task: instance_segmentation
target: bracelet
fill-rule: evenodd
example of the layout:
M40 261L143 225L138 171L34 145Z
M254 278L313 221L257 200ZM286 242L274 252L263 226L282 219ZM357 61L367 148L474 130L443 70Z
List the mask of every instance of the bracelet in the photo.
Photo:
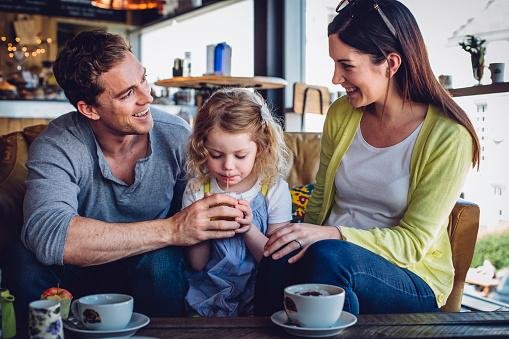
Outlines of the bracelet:
M337 225L334 225L334 227L338 230L339 234L339 239L341 240L345 240L345 239L343 235L341 230L341 226Z

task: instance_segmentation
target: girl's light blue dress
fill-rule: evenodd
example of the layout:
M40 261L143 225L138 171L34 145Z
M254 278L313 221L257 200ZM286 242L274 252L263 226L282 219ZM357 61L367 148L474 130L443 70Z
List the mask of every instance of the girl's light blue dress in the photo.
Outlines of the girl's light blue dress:
M242 233L231 238L211 240L210 259L203 271L190 273L189 282L189 290L185 299L195 312L204 317L221 316L240 316L253 314L253 304L256 275L256 261L247 248ZM268 224L268 210L265 197L260 190L250 204L253 214L253 223L262 233L266 235Z

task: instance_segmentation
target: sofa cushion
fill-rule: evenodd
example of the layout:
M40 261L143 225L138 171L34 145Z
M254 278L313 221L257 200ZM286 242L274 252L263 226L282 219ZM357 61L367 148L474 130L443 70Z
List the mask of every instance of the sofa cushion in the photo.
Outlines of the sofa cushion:
M290 191L292 199L292 223L302 223L304 219L305 214L305 210L314 188L314 184L306 184L308 185L299 186L291 188Z
M47 128L47 124L38 124L40 125L36 125L25 127L22 132L28 144L29 146L35 138L44 130Z
M286 144L291 153L290 162L290 171L287 177L287 181L290 187L309 184L310 183L315 182L315 177L318 170L321 144L321 133L299 133L285 132L284 136Z
M27 170L25 164L27 159L28 145L22 133L20 132L14 132L0 138L0 233L0 251L15 236L19 236L20 228L22 224L22 204L25 191L25 179L27 174Z

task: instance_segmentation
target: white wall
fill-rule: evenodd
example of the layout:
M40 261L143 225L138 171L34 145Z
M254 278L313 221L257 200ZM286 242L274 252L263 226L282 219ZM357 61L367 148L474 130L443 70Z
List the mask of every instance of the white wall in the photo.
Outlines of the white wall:
M243 0L228 6L209 11L201 15L183 20L178 19L170 22L164 27L153 30L148 30L141 33L141 62L147 69L148 80L152 83L159 79L170 78L172 74L173 60L177 58L184 58L184 51L190 51L192 55L192 75L197 76L206 73L206 45L227 42L232 48L232 55L231 74L237 76L252 76L254 72L254 45L253 41L254 31L253 0Z

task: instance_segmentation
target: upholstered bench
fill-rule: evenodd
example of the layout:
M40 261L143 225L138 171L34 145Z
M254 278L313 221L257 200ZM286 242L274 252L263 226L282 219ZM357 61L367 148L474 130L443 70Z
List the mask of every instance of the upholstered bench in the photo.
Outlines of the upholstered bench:
M8 260L9 254L5 253L5 245L20 235L20 231L22 223L22 206L25 189L24 181L27 175L26 162L29 145L46 126L42 125L26 127L23 131L11 133L0 137L0 258ZM458 201L450 216L449 229L449 235L451 242L455 272L454 288L442 310L449 311L456 311L460 309L461 299L465 277L472 258L479 221L479 206L463 201ZM285 140L293 155L291 170L287 179L290 184L294 206L294 220L299 221L303 219L305 209L319 164L320 143L321 133L310 133L296 132L294 133L285 133Z

